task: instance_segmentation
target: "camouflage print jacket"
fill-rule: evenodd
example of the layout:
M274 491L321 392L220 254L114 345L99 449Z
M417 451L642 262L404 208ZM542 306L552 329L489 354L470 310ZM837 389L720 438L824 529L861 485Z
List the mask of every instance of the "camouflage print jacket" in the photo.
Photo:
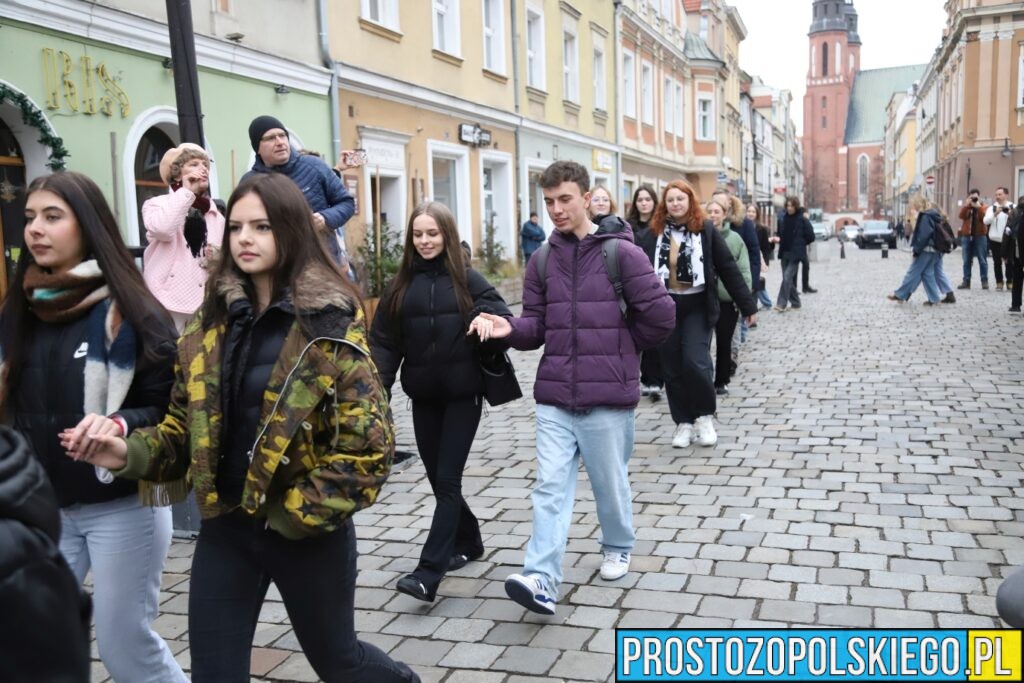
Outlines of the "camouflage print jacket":
M363 310L339 287L331 287L335 277L312 267L301 277L290 300L314 335L310 339L295 321L288 332L263 397L260 420L240 504L250 514L266 518L270 527L287 537L295 539L333 531L358 510L374 503L390 470L394 452L394 431L388 400L368 351ZM156 502L164 504L183 498L188 488L177 482L184 479L194 488L202 518L212 518L231 510L218 500L215 481L222 440L221 362L226 328L223 323L204 330L200 314L186 327L179 342L173 389L167 415L157 427L136 430L128 438L128 465L114 474L158 483ZM228 305L245 295L240 282L233 274L215 284Z

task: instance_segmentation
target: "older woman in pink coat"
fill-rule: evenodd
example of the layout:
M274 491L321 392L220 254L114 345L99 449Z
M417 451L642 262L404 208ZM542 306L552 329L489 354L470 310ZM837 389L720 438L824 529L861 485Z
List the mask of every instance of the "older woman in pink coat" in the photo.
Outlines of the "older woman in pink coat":
M145 281L155 296L171 314L179 334L202 302L207 274L207 259L222 243L225 220L209 196L209 156L203 148L191 143L184 143L166 152L160 164L160 176L171 190L168 194L148 199L141 208L148 242L143 258Z

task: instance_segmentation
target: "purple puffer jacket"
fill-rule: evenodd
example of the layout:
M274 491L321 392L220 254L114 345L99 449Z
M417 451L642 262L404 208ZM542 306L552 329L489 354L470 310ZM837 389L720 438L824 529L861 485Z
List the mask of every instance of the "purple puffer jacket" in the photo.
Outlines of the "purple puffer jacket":
M610 217L601 222L600 230L580 241L573 235L553 232L548 240L551 245L546 271L547 283L546 293L541 289L535 257L528 263L524 287L522 316L511 320L513 329L509 342L512 347L525 351L545 345L534 388L534 397L538 403L574 410L596 407L633 407L639 402L639 351L655 347L669 336L675 325L675 305L642 250L633 244L631 230L621 219ZM622 240L617 253L625 300L629 308L629 322L623 318L601 254L601 242L611 239Z

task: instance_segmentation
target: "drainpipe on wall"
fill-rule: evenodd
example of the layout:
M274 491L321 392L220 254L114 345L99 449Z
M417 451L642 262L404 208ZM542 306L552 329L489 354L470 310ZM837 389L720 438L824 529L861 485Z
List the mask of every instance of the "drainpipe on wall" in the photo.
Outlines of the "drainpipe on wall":
M330 70L331 75L329 93L332 147L332 156L328 163L332 168L338 161L341 150L340 115L340 105L338 91L337 67L331 56L327 24L327 7L326 0L317 0L317 18L320 54L323 65Z
M622 129L621 104L622 90L619 86L620 80L619 72L621 57L620 20L621 0L613 0L613 41L614 45L613 54L613 81L616 87L615 108L615 169L616 181L620 198L624 185L622 174L622 149L621 145ZM620 202L621 207L625 202Z
M518 7L518 0L512 0L511 7L510 27L512 42L512 68L514 95L514 111L519 119L514 130L515 162L514 167L518 172L521 161L520 136L522 124L522 117L520 113L520 71L519 56ZM517 246L516 251L518 264L520 262L518 228L522 223L523 201L526 191L522 185L520 177L517 181L518 190L517 197L516 218L514 222L514 242Z

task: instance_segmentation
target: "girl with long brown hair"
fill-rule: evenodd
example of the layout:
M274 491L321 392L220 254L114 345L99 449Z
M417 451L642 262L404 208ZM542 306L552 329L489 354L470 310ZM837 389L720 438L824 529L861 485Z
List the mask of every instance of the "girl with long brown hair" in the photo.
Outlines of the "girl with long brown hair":
M412 400L412 416L416 441L436 502L433 519L415 571L399 579L396 590L431 603L446 572L483 556L484 548L478 522L462 494L462 474L480 420L484 387L480 358L505 349L505 342L480 342L466 334L470 321L482 312L505 316L512 315L501 297L482 275L469 267L451 210L437 202L427 202L415 208L408 223L402 264L394 280L387 287L372 326L371 345L373 356L389 393L401 366L402 389Z
M756 303L723 237L706 218L693 189L686 181L679 179L668 183L652 220L652 229L657 236L655 248L655 270L676 302L676 326L671 336L661 347L662 368L671 415L676 426L671 445L680 448L689 447L694 438L701 446L712 446L718 442L712 419L717 407L710 348L711 336L720 315L720 305L717 284L720 277L727 292L749 322L756 321Z

